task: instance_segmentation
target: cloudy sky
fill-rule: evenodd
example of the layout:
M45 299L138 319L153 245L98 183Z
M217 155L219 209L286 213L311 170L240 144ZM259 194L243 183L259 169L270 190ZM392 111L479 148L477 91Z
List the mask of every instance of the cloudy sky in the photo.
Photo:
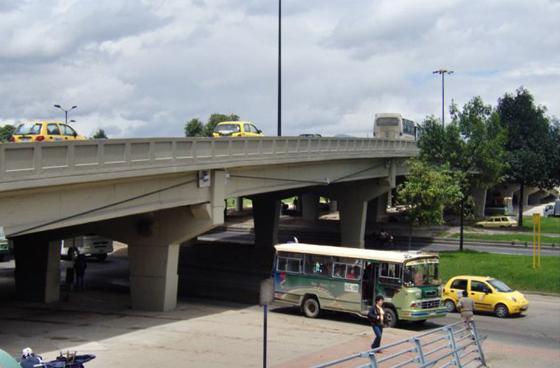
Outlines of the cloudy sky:
M0 0L0 124L36 119L62 119L64 114L52 105L79 106L69 114L79 132L87 135L102 127L113 137L182 136L185 122L195 116L205 120L213 112L239 114L243 120L251 120L268 135L276 134L277 98L277 0L157 0L151 1L91 0ZM560 116L560 0L464 0L283 0L282 46L283 62L283 131L286 136L304 133L370 135L375 112L399 112L416 120L441 112L441 80L431 72L440 68L453 69L455 74L446 79L446 99L462 104L478 94L488 103L495 104L500 96L521 86L528 88L539 104L547 105L550 115Z

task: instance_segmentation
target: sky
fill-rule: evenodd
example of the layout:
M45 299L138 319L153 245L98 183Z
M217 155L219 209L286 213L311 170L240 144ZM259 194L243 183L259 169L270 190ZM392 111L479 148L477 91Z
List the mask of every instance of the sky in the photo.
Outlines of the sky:
M155 137L181 137L187 120L198 117L205 122L211 113L236 113L243 120L250 120L267 135L277 135L278 0L95 0L0 0L0 124L14 124L30 120L64 120L64 113L52 106L58 104L65 108L78 105L68 114L78 132L88 136L101 127L112 138ZM481 96L487 104L495 105L500 97L523 86L534 95L536 103L547 106L549 115L560 116L560 30L560 0L282 0L282 130L284 135L318 133L327 136L342 134L363 137L372 135L374 113L397 112L419 122L429 115L441 116L441 77L431 72L441 68L455 71L445 81L446 112L451 100L461 106L475 96Z

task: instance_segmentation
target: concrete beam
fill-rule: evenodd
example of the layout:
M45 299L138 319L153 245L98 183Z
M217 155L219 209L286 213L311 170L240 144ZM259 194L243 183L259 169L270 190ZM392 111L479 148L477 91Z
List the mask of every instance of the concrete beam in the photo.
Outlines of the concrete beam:
M32 236L19 237L14 239L14 247L16 268L15 271L16 297L20 300L45 303L49 303L58 301L60 296L60 243L50 241L42 234L37 234Z

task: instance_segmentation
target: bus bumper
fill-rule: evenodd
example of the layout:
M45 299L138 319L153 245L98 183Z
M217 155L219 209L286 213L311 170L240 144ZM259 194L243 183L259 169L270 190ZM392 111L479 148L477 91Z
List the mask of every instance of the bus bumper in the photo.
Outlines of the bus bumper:
M424 320L432 318L443 317L447 315L447 310L444 306L439 308L427 309L407 309L399 310L398 314L399 319L404 320L416 321L420 320Z

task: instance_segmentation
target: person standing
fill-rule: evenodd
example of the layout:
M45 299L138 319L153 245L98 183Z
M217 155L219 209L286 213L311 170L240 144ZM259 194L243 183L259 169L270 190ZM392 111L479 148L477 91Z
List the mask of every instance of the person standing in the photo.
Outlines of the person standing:
M368 318L372 326L375 337L371 345L371 349L375 349L379 347L381 343L382 333L383 333L384 315L385 313L382 306L383 306L384 300L383 296L380 295L376 296L374 305L369 309L368 314ZM380 349L378 352L379 353L383 352Z
M79 254L75 260L74 263L74 268L76 279L76 289L79 290L84 290L84 281L85 271L87 267L87 264L85 256L83 254Z
M465 327L470 330L470 323L472 320L474 308L474 303L472 299L468 298L466 289L464 290L461 297L458 302L457 307L460 312L465 324Z

